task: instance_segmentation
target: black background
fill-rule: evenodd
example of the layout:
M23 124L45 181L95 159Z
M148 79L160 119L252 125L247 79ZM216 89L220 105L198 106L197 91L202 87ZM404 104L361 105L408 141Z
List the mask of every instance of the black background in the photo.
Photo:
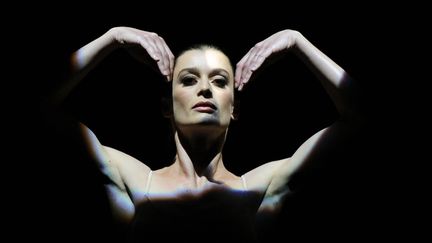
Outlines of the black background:
M13 192L19 202L18 214L11 220L21 231L49 240L82 239L110 240L109 210L97 169L84 156L78 143L68 136L67 128L55 128L39 111L39 104L50 88L65 76L69 55L83 45L96 38L113 26L129 26L155 32L164 38L174 53L194 43L211 43L221 47L231 58L234 65L256 43L285 28L296 29L349 73L365 89L364 110L367 121L365 128L353 137L345 149L329 156L327 163L299 182L304 184L305 191L287 204L277 225L272 231L278 237L302 239L322 238L346 240L367 239L373 235L384 238L397 235L397 220L405 216L394 208L389 197L397 188L403 189L393 169L399 166L393 155L400 145L389 135L396 123L389 123L395 105L392 88L389 81L390 62L388 36L400 25L387 16L385 11L372 5L328 6L257 6L234 9L221 2L208 6L181 4L166 9L166 6L114 5L107 10L103 8L90 9L81 5L68 3L49 10L20 13L17 17L26 21L13 31L19 32L19 47L13 49L17 70L13 72L25 105L17 112L24 117L17 123L22 133L16 141L18 150L13 152L17 162L13 175L15 182ZM319 83L307 68L293 55L288 56L268 68L242 92L240 119L232 124L224 153L226 166L237 174L241 174L265 162L290 156L305 139L337 118L334 107ZM100 64L74 92L67 101L66 105L71 114L87 124L97 135L103 144L119 149L143 161L153 169L167 165L173 154L171 141L167 138L168 124L160 115L159 97L156 83L162 79L148 68L141 65L121 51L116 51ZM405 195L400 200L410 197Z

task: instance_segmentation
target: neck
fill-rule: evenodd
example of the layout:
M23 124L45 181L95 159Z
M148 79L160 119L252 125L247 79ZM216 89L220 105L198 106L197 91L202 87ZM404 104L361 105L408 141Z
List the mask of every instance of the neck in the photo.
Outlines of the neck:
M225 141L226 131L217 135L210 136L204 133L191 135L187 133L177 132L175 134L175 141L177 152L175 166L178 170L177 172L189 179L193 179L198 183L200 177L204 177L213 182L215 177L226 171L222 159L222 149Z

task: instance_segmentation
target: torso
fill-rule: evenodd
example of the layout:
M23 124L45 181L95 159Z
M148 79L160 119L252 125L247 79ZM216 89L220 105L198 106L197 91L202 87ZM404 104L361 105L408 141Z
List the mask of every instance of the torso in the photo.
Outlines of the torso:
M149 234L144 232L152 232L160 237L164 236L178 238L182 236L181 232L193 232L197 236L213 235L210 240L219 241L226 238L227 234L238 238L237 241L252 242L256 239L254 225L257 212L263 199L265 190L261 190L256 186L257 182L252 178L253 174L249 176L251 188L245 188L241 177L229 173L213 182L202 177L201 185L192 189L183 179L177 178L171 173L169 167L164 168L150 172L148 167L136 163L142 163L134 159L123 164L129 164L136 168L127 170L127 178L123 178L129 191L135 210L131 223L131 237L138 242L148 240ZM185 235L185 239L191 239ZM215 235L215 230L219 233Z
M158 182L164 179L160 174L154 173L151 187L148 193L136 207L135 217L132 225L135 232L148 231L169 237L173 237L177 239L184 235L178 235L178 232L189 232L201 236L206 236L213 235L211 240L222 239L229 235L235 234L240 241L246 239L250 242L254 237L253 223L259 198L247 191L242 189L233 188L228 185L221 185L211 182L209 182L201 188L189 190L178 190L175 185L172 185L173 190L169 190L169 186ZM133 234L135 238L147 237L140 234ZM190 234L186 234L184 238L190 238ZM220 233L214 236L215 231Z

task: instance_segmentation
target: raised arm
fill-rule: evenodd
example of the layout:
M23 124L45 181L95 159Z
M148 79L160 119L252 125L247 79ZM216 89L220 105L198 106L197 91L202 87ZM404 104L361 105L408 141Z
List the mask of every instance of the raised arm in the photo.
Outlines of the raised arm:
M140 30L128 27L114 27L98 38L89 43L78 50L71 55L71 60L70 67L71 73L68 79L63 80L55 91L51 100L53 105L59 106L74 88L83 78L90 71L102 60L110 53L114 50L120 48L127 48L133 56L142 61L151 65L151 61L155 61L160 72L169 80L173 70L174 60L174 56L162 38L155 33Z
M255 45L241 60L237 65L236 76L236 86L240 91L247 84L254 71L261 67L265 60L275 54L280 54L288 50L292 51L303 60L306 65L311 69L320 81L334 103L340 115L340 119L330 126L319 131L304 142L295 152L292 157L271 163L271 166L265 165L258 169L261 173L267 175L265 179L255 180L257 187L265 188L266 194L266 198L269 202L276 203L290 190L288 183L294 174L300 171L310 168L313 164L321 159L319 156L330 150L334 151L343 144L344 140L348 134L358 128L362 122L361 117L357 108L359 95L358 90L355 83L343 69L318 49L301 34L297 31L291 30L282 30ZM252 171L250 180L254 182L254 175L259 171Z
M94 67L110 53L117 48L126 48L133 56L150 65L154 64L160 72L169 81L172 72L174 59L173 55L163 39L154 33L127 27L116 27L109 30L105 33L73 53L70 59L70 72L69 77L61 81L48 100L43 107L59 123L69 123L67 124L60 124L70 129L73 137L83 140L88 152L89 156L96 162L99 169L106 179L106 187L113 211L114 216L121 221L126 221L130 220L134 212L134 207L128 186L128 178L137 171L150 170L147 166L116 150L101 145L95 134L86 126L78 121L71 119L66 119L62 110L62 104L67 97L73 90Z

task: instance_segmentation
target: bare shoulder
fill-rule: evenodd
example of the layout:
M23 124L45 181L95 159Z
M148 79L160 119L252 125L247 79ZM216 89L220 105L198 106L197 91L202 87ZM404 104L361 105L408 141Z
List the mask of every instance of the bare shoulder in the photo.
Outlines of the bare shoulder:
M145 181L148 175L151 170L145 163L135 158L134 157L116 149L107 146L103 146L109 156L110 160L118 169L121 177L124 181L129 187L133 186L139 182L140 184L143 180Z
M249 190L254 190L262 192L265 192L271 182L271 181L273 177L281 166L283 164L284 164L291 159L290 158L285 159L268 162L256 168L255 168L248 172L243 175L247 181L247 185Z
M149 168L143 162L137 159L132 156L121 151L117 149L107 146L103 145L105 146L103 146L106 151L111 159L112 159L114 163L121 163L125 164L138 166L140 167L144 167Z

